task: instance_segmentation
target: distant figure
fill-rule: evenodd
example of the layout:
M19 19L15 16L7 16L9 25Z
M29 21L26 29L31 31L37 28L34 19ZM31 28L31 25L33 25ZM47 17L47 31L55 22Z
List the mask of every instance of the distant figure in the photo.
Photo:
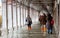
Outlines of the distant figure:
M28 24L27 23L28 27L28 30L32 30L31 29L32 20L30 16L28 15L26 19L26 21Z
M51 14L48 14L47 18L48 17L47 19L49 23L48 28L48 33L51 33L52 35L52 31L54 22L52 15L51 17Z
M41 32L42 30L44 37L45 35L47 30L46 25L46 20L47 22L46 18L46 14L45 13L41 13L39 19L41 26Z
M45 13L42 13L39 17L40 24L42 25L46 25L46 20L47 22L46 17Z
M53 17L52 17L50 21L51 29L51 34L52 34L54 22Z
M42 25L43 24L44 14L42 13L40 13L39 20L40 24Z

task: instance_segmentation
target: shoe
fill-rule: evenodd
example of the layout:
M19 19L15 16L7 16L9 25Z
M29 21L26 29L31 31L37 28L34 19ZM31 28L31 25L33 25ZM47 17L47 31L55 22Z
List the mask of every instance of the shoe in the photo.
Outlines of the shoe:
M52 32L51 33L52 35Z

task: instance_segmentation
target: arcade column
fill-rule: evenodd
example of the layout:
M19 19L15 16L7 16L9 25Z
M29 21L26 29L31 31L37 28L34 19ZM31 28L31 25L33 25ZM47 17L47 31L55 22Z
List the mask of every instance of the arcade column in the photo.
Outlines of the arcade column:
M1 29L2 27L2 16L0 16L0 37L2 33Z
M32 1L28 0L28 9L27 7L28 11L28 15L30 15L30 2Z
M59 8L60 4L60 1L58 5L59 9L59 34L58 38L60 38L60 6Z
M59 26L59 22L58 24L59 20L59 15L58 17L59 14L58 9L58 5L56 0L54 0L52 5L53 9L53 15L54 21L54 25L56 33L57 35L59 32L59 27L58 29Z

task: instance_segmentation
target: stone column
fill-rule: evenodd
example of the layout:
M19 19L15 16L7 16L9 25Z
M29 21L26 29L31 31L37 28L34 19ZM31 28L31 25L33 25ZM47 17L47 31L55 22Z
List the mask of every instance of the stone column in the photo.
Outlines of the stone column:
M19 5L20 17L20 29L22 27L21 24L21 3L20 5L21 1L20 1Z
M0 37L1 35L1 27L0 29Z
M18 29L18 12L17 7L18 3L17 5L17 0L15 0L16 2L16 21L17 31Z
M2 27L2 16L0 16L0 37L2 33L1 29Z
M60 7L59 8L59 33L58 38L60 38ZM60 6L60 2L59 1L59 6Z
M28 15L30 15L30 8L28 6Z
M8 0L6 0L6 32L8 36ZM7 36L7 38L8 38L8 37Z
M58 21L58 12L57 1L55 0L53 2L53 11L54 23L55 30L58 35L58 26L59 28Z
M28 15L30 15L30 1L28 0Z

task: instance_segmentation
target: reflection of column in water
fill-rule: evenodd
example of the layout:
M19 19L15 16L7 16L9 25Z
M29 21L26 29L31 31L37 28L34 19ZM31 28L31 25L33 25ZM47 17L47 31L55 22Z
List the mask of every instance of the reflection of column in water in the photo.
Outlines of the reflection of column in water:
M48 34L47 33L46 38L50 38L50 34Z
M12 29L12 34L11 38L13 38L14 34L13 30Z
M12 38L18 38L18 34L17 33L13 35L15 36Z
M28 30L28 38L30 38L30 30Z

